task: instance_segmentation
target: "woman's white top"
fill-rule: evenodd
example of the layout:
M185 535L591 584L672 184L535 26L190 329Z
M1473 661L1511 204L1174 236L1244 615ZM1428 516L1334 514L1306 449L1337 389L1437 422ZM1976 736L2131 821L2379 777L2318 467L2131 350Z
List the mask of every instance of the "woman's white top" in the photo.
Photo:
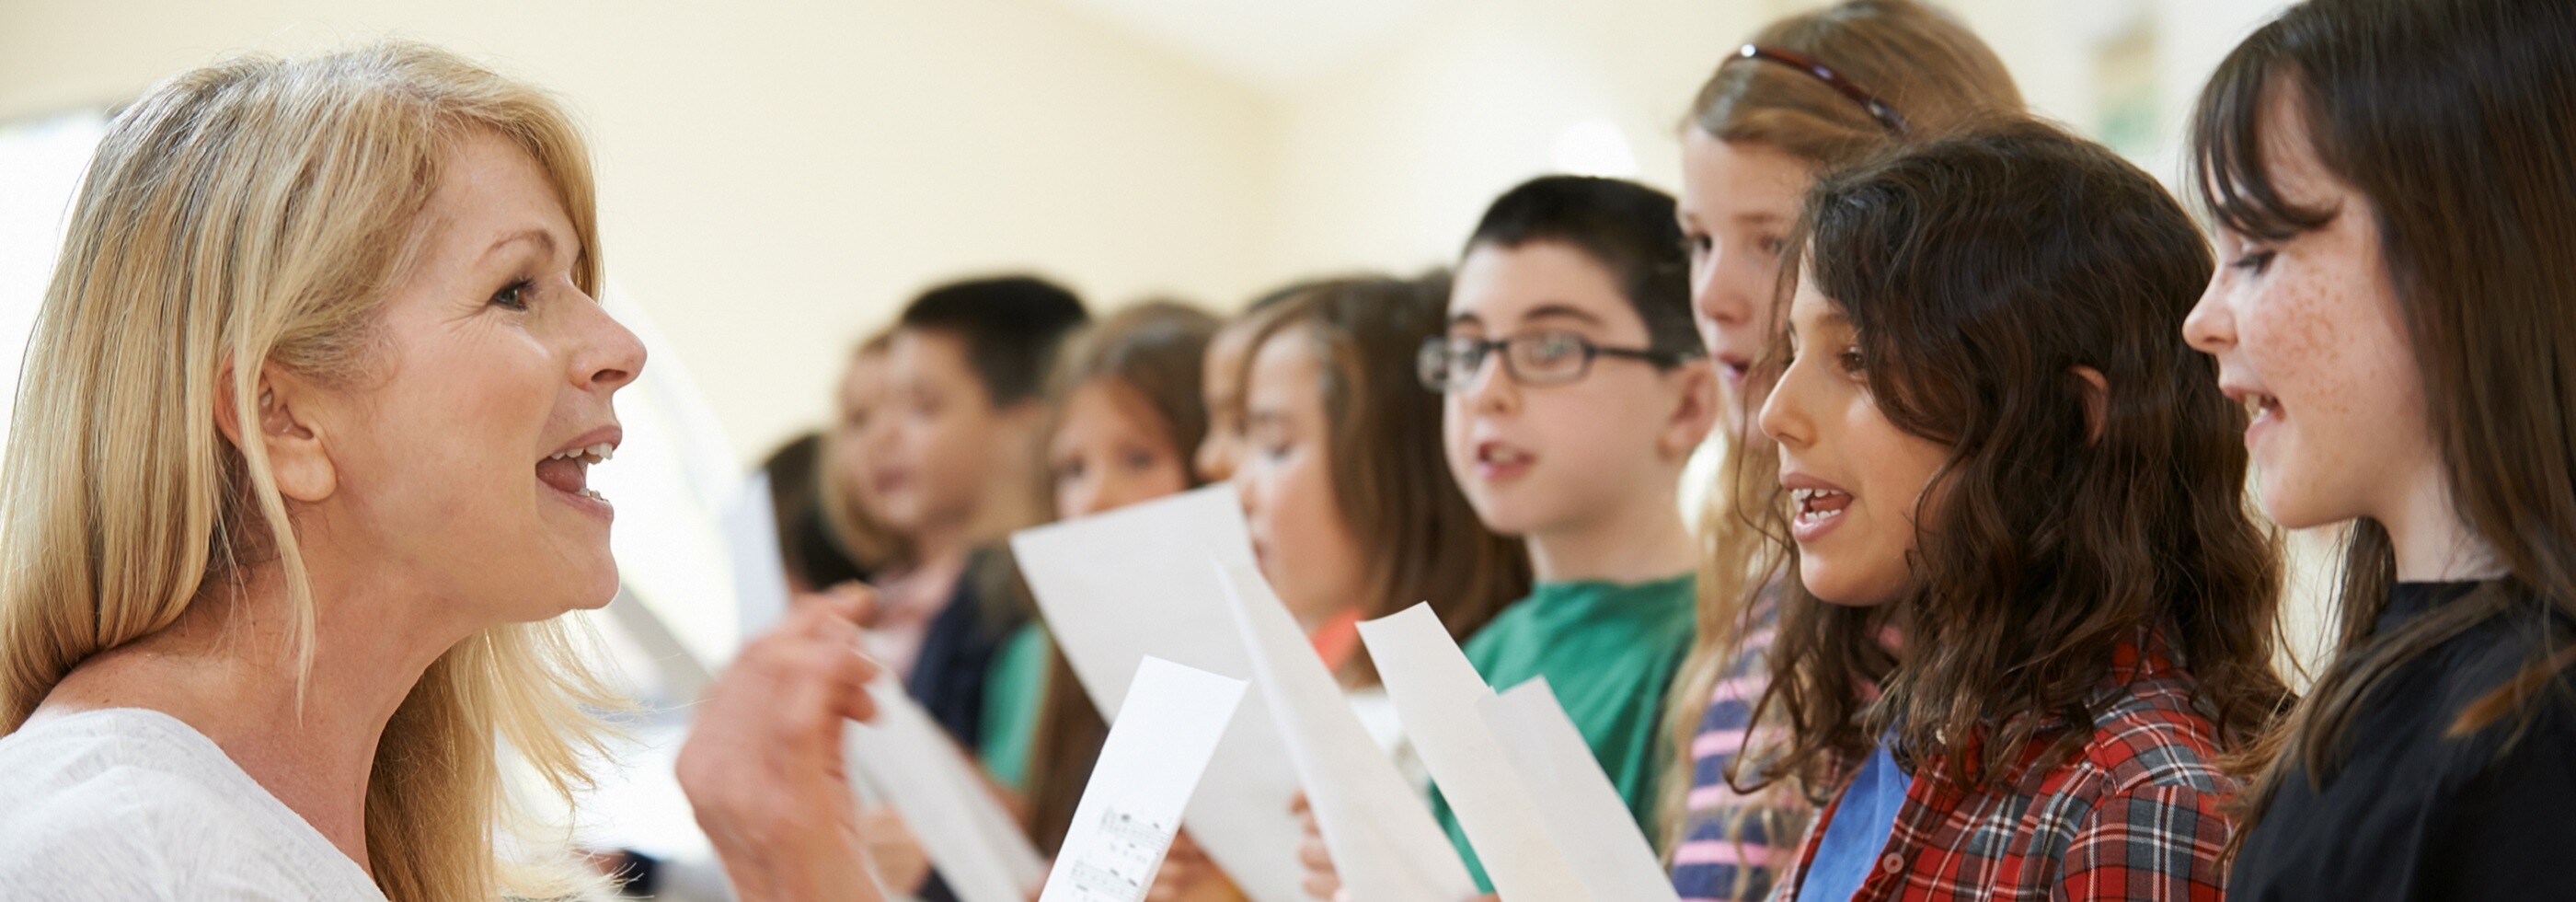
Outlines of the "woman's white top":
M54 717L0 738L0 899L383 900L383 894L357 864L237 766L215 743L174 717L154 711L126 707Z

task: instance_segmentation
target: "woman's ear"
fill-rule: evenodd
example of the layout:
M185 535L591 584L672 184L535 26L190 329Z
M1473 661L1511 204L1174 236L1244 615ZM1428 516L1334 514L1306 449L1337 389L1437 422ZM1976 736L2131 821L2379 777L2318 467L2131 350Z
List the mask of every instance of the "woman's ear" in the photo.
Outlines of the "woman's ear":
M2099 442L2106 426L2107 416L2107 380L2097 369L2077 364L2068 371L2083 384L2080 389L2085 412L2088 445Z
M319 399L319 388L274 366L263 367L254 397L255 430L245 431L231 390L234 374L228 365L219 376L220 398L215 407L216 424L226 440L247 451L247 441L258 441L268 460L269 469L282 497L307 504L322 501L336 492L336 469L330 458L323 435L312 415Z
M1718 385L1714 367L1705 357L1688 361L1672 369L1665 376L1680 388L1658 450L1669 460L1687 460L1706 439L1722 414L1723 405L1718 395Z

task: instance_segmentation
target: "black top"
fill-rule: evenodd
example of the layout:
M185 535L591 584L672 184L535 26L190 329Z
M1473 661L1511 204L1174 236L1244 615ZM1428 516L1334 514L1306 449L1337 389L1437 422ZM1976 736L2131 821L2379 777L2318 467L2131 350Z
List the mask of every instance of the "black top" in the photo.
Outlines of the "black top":
M1028 620L1031 604L1019 599L1016 562L999 546L972 551L948 600L927 626L905 688L957 742L971 752L980 744L987 671L1004 640Z
M980 744L988 668L1006 637L1028 621L1033 602L1027 600L1025 587L1007 550L998 546L973 551L948 601L927 627L905 689L971 755ZM957 902L958 896L936 871L923 884L907 893L925 902Z
M2563 673L2541 702L2527 732L2513 738L2520 721L2512 714L2476 734L2449 739L2444 734L2463 707L2519 673L2539 648L2564 648L2571 638L2565 621L2530 605L2471 628L2394 671L2367 696L2352 719L2344 764L2315 789L2305 768L2290 770L2260 822L2248 833L2228 886L2230 900L2469 900L2576 899L2576 722L2576 682ZM2407 583L2397 585L2373 635L2385 636L2408 619L2467 594L2477 583Z

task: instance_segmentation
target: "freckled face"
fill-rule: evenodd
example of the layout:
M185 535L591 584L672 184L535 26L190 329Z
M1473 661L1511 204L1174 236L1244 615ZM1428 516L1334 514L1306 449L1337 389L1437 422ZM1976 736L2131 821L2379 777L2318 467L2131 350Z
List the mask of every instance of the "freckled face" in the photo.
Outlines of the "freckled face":
M2316 155L2292 91L2274 91L2262 118L2263 163L2278 190L2295 206L2338 211L2326 226L2276 242L2221 229L2217 243L2225 261L2184 325L2191 345L2217 358L2223 391L2252 407L2256 416L2244 436L2255 468L2259 503L2274 520L2292 529L2316 526L2397 510L2401 493L2438 465L2421 378L2382 253L2376 214L2369 200L2331 174Z

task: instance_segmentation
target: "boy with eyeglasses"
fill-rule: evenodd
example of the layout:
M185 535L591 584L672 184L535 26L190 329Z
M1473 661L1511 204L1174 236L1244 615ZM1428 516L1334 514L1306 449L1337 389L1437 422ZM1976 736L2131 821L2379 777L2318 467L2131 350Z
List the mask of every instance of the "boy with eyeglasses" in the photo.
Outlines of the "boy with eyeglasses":
M1425 388L1444 393L1444 441L1449 465L1485 525L1526 542L1539 585L1466 642L1464 651L1490 684L1504 688L1544 676L1649 837L1654 835L1655 780L1666 748L1661 721L1668 686L1694 638L1696 546L1676 498L1685 463L1713 427L1720 405L1712 370L1689 313L1688 265L1672 198L1643 185L1608 179L1550 175L1518 186L1492 204L1467 244L1450 296L1448 332L1426 343L1419 360ZM1486 892L1492 887L1446 802L1434 793L1434 811Z

